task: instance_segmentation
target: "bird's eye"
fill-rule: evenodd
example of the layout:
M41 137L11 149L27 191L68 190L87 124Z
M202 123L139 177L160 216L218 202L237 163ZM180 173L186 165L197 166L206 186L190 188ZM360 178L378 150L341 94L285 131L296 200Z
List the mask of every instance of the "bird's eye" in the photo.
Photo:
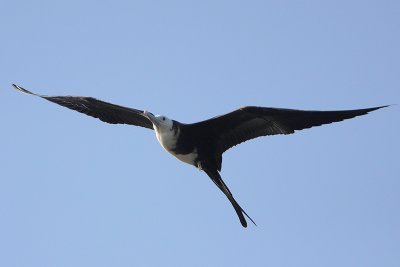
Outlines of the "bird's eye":
M166 118L165 117L161 118L163 119L164 122Z

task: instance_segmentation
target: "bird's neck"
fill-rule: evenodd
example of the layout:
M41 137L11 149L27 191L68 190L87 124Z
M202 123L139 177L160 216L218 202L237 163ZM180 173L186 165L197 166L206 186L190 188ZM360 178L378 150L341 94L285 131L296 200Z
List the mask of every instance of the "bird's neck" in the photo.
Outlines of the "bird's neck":
M171 127L157 127L155 130L157 139L163 148L170 152L175 149L180 131L179 126L174 122L173 126Z

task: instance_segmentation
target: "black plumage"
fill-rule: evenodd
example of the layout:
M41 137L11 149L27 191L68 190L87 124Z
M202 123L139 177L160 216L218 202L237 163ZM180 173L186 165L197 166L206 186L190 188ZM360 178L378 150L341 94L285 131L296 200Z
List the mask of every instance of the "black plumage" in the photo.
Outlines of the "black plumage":
M262 136L294 133L295 131L340 121L356 117L387 106L382 106L364 109L333 111L309 111L289 109L247 106L223 115L199 122L190 124L185 124L174 120L170 120L171 125L164 127L162 122L166 120L165 116L158 117L148 112L116 105L89 97L59 96L47 96L35 94L17 85L12 85L17 89L23 92L41 97L47 100L71 109L99 119L105 122L113 124L129 124L155 130L160 144L169 152L179 159L203 170L226 196L234 208L243 227L248 226L244 214L255 224L255 223L239 205L222 179L219 173L222 167L222 154L227 150L245 141ZM162 137L165 133L169 137Z
M149 129L153 129L153 125L147 118L143 116L143 111L131 108L121 106L105 102L91 97L75 96L53 96L39 95L31 92L17 85L13 84L15 88L25 93L41 97L49 101L90 116L97 118L104 122L112 124L126 124L144 127Z

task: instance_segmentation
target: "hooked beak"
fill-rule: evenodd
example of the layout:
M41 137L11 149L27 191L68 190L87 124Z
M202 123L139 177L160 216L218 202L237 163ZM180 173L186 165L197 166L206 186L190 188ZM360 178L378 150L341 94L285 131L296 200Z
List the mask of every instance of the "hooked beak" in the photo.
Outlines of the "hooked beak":
M145 110L143 113L144 116L150 120L153 124L154 125L156 125L157 127L158 123L156 117L151 113Z

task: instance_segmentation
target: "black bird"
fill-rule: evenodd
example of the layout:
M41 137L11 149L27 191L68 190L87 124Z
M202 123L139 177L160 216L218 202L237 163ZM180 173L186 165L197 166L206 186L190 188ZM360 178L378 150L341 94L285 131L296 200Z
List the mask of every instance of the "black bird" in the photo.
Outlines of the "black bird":
M38 96L52 102L112 124L127 124L139 126L154 130L157 138L162 147L178 159L195 167L205 172L229 200L236 212L243 227L248 227L244 214L256 225L255 223L236 201L220 175L222 164L222 154L234 146L251 139L262 136L294 133L295 131L340 121L362 115L387 106L382 106L364 109L333 111L311 111L277 108L246 106L226 114L203 121L191 124L184 124L161 115L154 115L149 112L108 103L91 97L71 96L48 96L35 94L13 83L14 87L22 92Z

